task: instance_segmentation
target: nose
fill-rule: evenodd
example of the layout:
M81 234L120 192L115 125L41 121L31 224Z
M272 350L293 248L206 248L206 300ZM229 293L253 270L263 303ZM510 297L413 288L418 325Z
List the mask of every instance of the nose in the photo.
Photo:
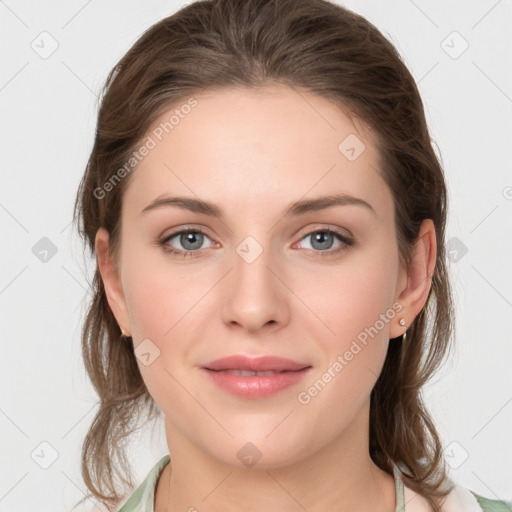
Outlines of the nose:
M280 275L279 266L272 259L271 251L263 248L253 239L249 238L238 246L233 258L233 267L227 278L224 290L225 295L222 302L222 317L224 323L232 328L242 329L248 333L255 334L263 330L268 331L282 327L288 322L289 306L287 298L290 292L283 282L285 277Z

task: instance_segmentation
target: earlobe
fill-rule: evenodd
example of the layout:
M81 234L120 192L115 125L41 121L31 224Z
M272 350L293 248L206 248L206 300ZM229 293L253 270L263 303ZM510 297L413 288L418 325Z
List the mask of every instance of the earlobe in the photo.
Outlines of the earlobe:
M95 241L95 250L97 258L97 263L102 279L109 305L118 323L121 330L125 332L129 336L131 331L127 306L120 277L110 253L110 238L108 232L103 228L99 228L96 234Z
M421 225L413 251L412 259L407 268L407 278L405 287L399 295L398 300L403 306L400 315L405 321L405 326L410 326L416 316L420 313L426 302L431 286L431 280L435 267L437 252L437 245L435 227L431 219L425 219ZM389 332L391 338L399 336L403 334L404 327L396 326L396 334L393 329Z

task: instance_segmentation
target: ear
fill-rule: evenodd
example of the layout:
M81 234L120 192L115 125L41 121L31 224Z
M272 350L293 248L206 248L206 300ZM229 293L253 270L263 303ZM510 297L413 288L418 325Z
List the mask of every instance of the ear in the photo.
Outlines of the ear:
M99 228L96 234L95 241L95 250L97 257L97 262L104 286L109 305L118 323L120 328L127 336L131 336L131 331L127 306L120 278L117 270L110 253L110 240L108 232L103 228Z
M397 314L398 320L390 329L390 338L401 336L405 330L410 326L416 316L420 313L426 302L431 286L431 280L435 267L437 252L437 247L435 227L431 219L425 219L421 224L417 239L414 247L411 261L401 275L401 281L406 280L405 287L399 291L399 295L397 300L402 306L402 310ZM403 328L398 322L402 317L405 321L405 325Z

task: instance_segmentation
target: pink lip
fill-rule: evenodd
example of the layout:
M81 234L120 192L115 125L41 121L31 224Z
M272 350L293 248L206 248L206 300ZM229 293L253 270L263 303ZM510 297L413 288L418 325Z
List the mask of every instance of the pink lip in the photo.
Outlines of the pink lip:
M237 396L245 398L263 398L277 393L299 382L312 367L309 365L274 356L266 356L255 358L250 358L240 355L234 355L207 363L202 369L221 388ZM244 376L227 373L227 370L236 370L260 372L265 371L275 371L274 375L262 375Z

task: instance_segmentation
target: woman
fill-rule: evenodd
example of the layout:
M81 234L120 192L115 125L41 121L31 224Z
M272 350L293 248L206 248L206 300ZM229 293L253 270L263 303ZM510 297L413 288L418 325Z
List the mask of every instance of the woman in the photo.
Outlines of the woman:
M440 439L421 397L421 390L449 350L453 332L453 310L445 257L446 187L441 166L433 151L420 96L412 77L393 46L364 18L324 0L216 0L192 3L149 29L110 72L101 104L94 147L78 193L75 214L81 234L97 259L93 300L82 332L85 366L100 398L100 408L83 444L82 473L90 494L121 511L232 510L301 510L452 511L509 510L509 504L485 498L453 484L447 476ZM131 496L119 491L119 480L131 484L122 440L136 429L142 413L164 419L169 455L161 459Z

